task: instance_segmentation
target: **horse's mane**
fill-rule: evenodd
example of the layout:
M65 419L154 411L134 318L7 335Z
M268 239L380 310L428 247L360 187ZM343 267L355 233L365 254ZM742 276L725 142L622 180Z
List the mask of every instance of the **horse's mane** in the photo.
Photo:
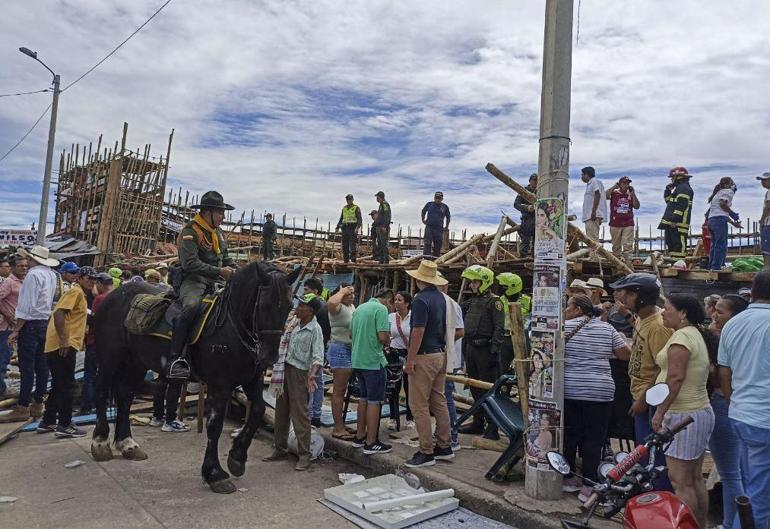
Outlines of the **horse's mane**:
M253 278L257 277L257 285L270 288L270 299L276 300L288 294L289 286L285 280L286 274L274 265L263 261L254 261L238 270L232 277L229 285L233 292L241 292L248 288L249 283Z

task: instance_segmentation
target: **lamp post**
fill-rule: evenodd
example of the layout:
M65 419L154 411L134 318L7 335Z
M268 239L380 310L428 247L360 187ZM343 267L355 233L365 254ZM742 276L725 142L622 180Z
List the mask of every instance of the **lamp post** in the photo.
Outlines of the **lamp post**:
M37 244L42 245L44 241L47 227L48 205L50 189L53 152L54 148L57 116L59 93L60 95L60 76L54 72L44 63L39 59L36 52L24 47L20 47L19 51L37 61L51 73L53 77L53 99L51 109L51 116L45 167L43 184L38 225L37 240Z

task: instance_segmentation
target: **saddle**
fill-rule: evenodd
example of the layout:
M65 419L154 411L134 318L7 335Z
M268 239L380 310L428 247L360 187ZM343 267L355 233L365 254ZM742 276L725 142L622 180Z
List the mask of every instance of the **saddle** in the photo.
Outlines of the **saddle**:
M129 333L139 335L148 335L170 340L172 336L174 321L181 312L182 308L181 303L178 299L173 299L166 296L147 294L139 294L133 300L124 324ZM187 344L194 344L200 339L214 309L221 297L213 295L204 297L199 305L197 314L191 329Z

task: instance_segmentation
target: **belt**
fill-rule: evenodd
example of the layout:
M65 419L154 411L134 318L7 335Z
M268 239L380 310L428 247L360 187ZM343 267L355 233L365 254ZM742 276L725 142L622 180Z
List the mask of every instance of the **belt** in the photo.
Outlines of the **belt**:
M430 351L419 351L418 350L417 355L427 355L432 354L445 353L447 349L443 348L441 349Z

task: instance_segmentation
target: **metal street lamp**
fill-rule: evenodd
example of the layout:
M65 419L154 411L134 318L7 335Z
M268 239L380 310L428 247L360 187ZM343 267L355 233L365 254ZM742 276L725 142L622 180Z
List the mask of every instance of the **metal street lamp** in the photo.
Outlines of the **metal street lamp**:
M19 51L37 61L51 73L53 77L53 100L51 108L51 117L50 124L44 176L37 235L37 244L42 245L46 234L48 209L48 204L50 189L53 153L55 138L58 104L58 100L60 92L60 76L54 72L43 62L38 57L36 52L24 47L20 47Z

